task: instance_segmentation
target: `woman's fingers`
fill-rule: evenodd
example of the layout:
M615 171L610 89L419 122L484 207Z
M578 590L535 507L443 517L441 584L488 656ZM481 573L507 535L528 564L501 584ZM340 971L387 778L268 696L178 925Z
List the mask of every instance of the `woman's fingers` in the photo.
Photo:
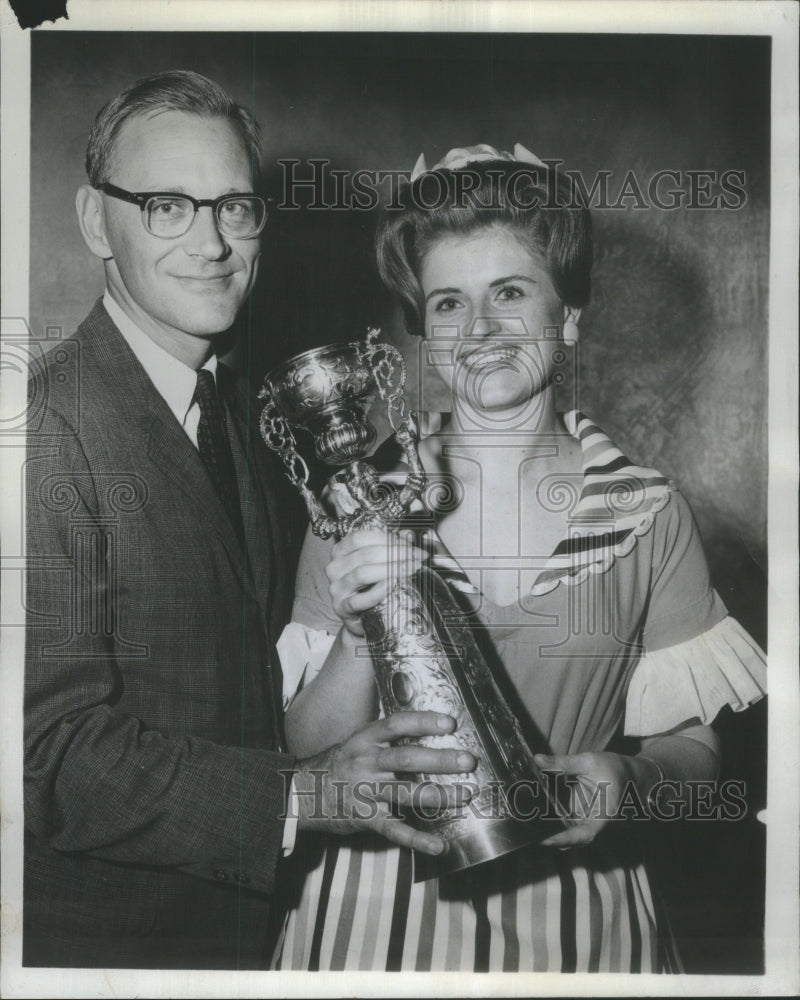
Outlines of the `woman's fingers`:
M353 566L345 572L346 566L329 564L328 575L331 581L329 589L334 610L345 623L354 620L359 614L375 606L385 599L396 580L410 576L422 565L423 557L419 550L413 550L407 559L399 560L392 565L386 564L386 550L363 549L359 552L373 558L372 562L366 561Z
M389 533L388 530L372 529L355 529L346 535L343 539L332 546L331 557L336 558L344 557L361 548L373 546L386 546Z
M593 773L596 755L592 753L580 753L565 755L551 755L535 754L534 761L537 767L542 771L559 772L568 775L589 775Z
M385 567L387 563L387 547L383 545L370 545L339 555L333 553L331 559L326 568L326 574L330 580L341 579L360 567L370 565Z
M331 585L350 590L358 590L381 581L403 579L413 574L425 561L425 555L421 550L408 548L396 554L388 553L386 549L371 548L362 550L344 559L329 563L326 572Z
M345 574L339 575L331 578L330 587L331 593L345 595L367 590L378 584L386 584L392 578L388 575L385 563L373 563L371 564L362 564L355 567Z
M394 532L370 529L353 531L332 548L331 560L326 568L334 610L351 629L359 614L373 607L386 597L394 581L410 576L423 564L428 554Z
M630 780L629 758L610 752L586 752L572 755L536 755L534 759L539 772L555 773L557 781L564 781L571 805L567 819L568 828L543 841L541 845L563 849L590 844L612 819L616 818Z
M333 595L333 605L336 612L344 620L354 617L380 603L387 595L389 588L387 583L383 581L364 591L348 592L341 596L337 594Z
M332 548L330 564L325 569L330 580L341 580L360 568L369 567L380 567L385 575L398 576L406 574L419 566L427 557L427 552L393 534L376 532L353 532ZM351 543L350 539L357 535L362 536L358 544Z
M593 825L585 824L577 824L554 835L541 842L539 846L563 849L588 845L593 841L598 831Z

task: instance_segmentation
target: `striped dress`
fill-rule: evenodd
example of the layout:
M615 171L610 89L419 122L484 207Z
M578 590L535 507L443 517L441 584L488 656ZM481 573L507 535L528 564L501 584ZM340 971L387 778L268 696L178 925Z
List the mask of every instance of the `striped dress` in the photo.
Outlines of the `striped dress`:
M413 855L407 851L363 839L356 845L329 846L321 863L308 874L297 908L291 911L276 962L277 968L310 970L459 971L611 971L652 972L679 969L668 939L658 937L660 914L642 865L598 865L596 848L569 852L519 851L508 857L444 879L413 883Z
M447 553L436 535L431 540L433 563L468 605L495 655L489 659L527 712L521 723L534 751L562 754L605 749L617 730L639 737L661 733L694 718L709 723L725 703L740 711L764 692L764 655L727 612L710 584L705 560L690 511L678 492L657 471L632 464L594 423L574 410L563 418L581 446L584 474L573 496L565 489L567 533L550 558L542 562L529 593L510 609L495 605L481 594L469 558L485 553ZM284 897L290 907L273 964L279 969L417 971L576 971L639 972L680 971L663 915L647 878L637 824L617 822L590 846L566 851L531 846L465 872L414 884L412 853L366 834L346 840L300 836L285 875ZM340 625L329 604L325 573L329 545L309 536L301 559L293 620L279 643L287 700L318 671Z

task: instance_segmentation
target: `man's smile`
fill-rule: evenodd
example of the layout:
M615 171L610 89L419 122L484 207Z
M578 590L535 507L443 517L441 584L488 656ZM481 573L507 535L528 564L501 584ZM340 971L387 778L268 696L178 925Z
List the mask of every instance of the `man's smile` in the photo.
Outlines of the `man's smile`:
M206 285L215 285L224 282L233 277L238 272L232 271L221 274L213 275L185 275L175 274L171 276L180 281L199 286Z

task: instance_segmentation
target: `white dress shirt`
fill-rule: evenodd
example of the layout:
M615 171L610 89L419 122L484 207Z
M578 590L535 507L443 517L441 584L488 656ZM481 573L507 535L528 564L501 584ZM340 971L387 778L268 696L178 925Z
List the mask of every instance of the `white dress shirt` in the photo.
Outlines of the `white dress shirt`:
M197 381L197 372L176 358L140 330L106 290L103 299L104 307L144 369L148 376L196 448L198 446L197 432L200 416L199 404L193 402ZM216 382L217 358L214 353L202 367L211 372Z

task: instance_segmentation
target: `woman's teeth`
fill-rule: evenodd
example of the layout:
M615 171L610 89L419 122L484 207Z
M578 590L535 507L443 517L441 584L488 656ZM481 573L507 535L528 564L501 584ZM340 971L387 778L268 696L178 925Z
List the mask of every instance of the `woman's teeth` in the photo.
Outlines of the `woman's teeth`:
M474 351L467 355L463 359L463 363L470 367L476 367L510 360L516 356L517 352L517 348L513 347L496 347L494 348L482 348Z

